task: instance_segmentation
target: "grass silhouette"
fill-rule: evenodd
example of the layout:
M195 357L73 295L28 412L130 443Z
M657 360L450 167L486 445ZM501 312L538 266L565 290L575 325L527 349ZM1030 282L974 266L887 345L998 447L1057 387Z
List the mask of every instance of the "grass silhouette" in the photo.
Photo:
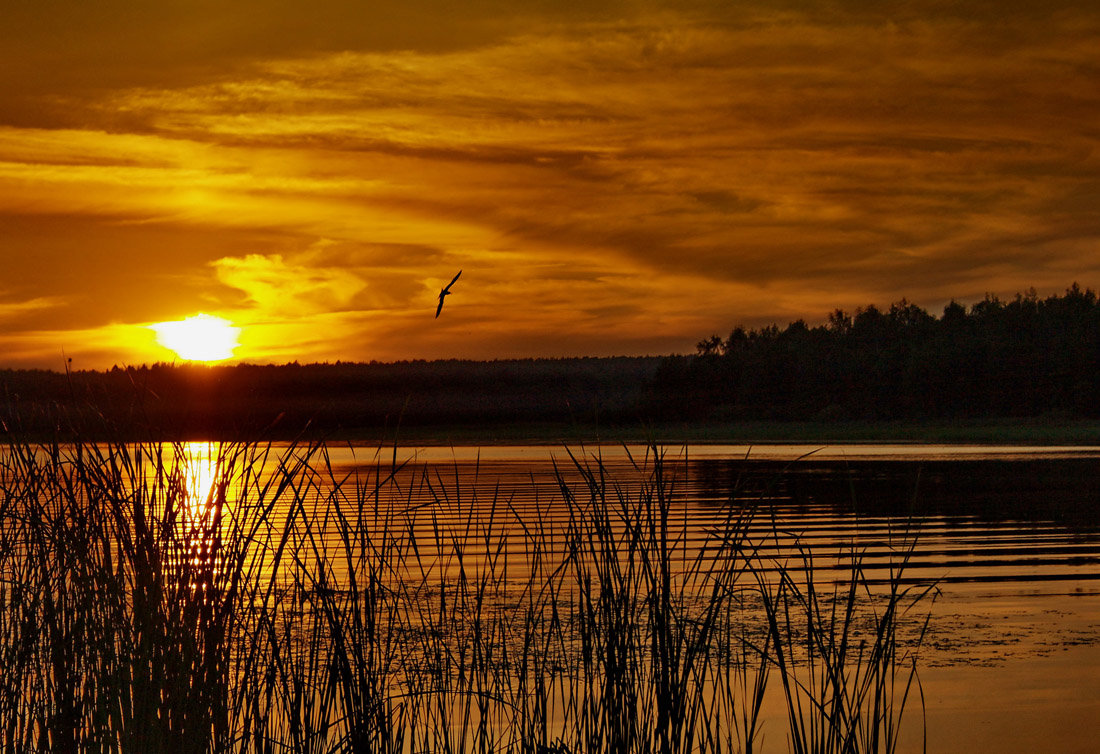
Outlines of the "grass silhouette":
M811 551L802 549L797 563L781 561L771 541L754 540L749 525L760 513L732 502L700 542L675 507L677 478L657 447L615 473L596 455L570 455L556 475L564 519L519 514L502 491L487 500L444 471L412 468L381 448L371 466L348 473L335 468L324 444L215 446L208 486L197 485L189 447L156 443L16 444L0 448L0 734L5 752L511 752L535 754L725 752L759 750L764 693L778 676L789 711L787 735L792 751L892 751L915 678L914 646L902 647L897 624L928 595L901 587L907 552L903 546L884 584L869 578L854 552L846 581L825 588L815 580Z

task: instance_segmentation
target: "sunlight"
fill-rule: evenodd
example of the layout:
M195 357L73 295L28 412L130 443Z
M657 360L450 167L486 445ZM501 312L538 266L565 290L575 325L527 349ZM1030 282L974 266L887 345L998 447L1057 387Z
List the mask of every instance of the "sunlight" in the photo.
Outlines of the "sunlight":
M233 325L230 321L217 317L201 313L181 320L157 323L150 326L155 332L158 343L174 352L182 359L194 361L220 361L232 357L234 350L239 345L238 338L241 329Z
M207 442L188 442L176 447L175 452L182 483L179 514L182 527L175 560L176 573L185 577L191 589L205 591L215 583L221 568L217 554L221 537L220 524L225 499L224 474L220 445Z
M208 515L210 506L218 502L217 485L221 473L219 448L212 442L187 442L182 445L182 454L179 459L182 464L185 484L184 492L190 513L195 520L203 519Z

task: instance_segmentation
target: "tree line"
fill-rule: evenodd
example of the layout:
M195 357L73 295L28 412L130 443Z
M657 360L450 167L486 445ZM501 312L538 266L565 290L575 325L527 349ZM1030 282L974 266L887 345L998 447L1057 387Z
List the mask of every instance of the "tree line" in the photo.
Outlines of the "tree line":
M226 439L291 438L307 433L344 435L362 430L416 426L522 426L529 423L594 424L613 418L634 419L643 391L662 360L658 357L468 360L263 365L247 364L207 366L187 363L117 367L104 371L0 370L0 437L53 435L149 439L221 438Z
M920 419L1059 416L1100 417L1100 303L1095 292L1075 284L1062 295L1041 298L1033 289L1007 301L991 295L967 308L953 300L938 317L903 299L884 310L872 305L850 313L837 309L822 326L810 327L802 320L756 329L734 328L727 338L714 335L699 342L694 356L670 356L661 363L649 389L653 408L662 417L745 419Z

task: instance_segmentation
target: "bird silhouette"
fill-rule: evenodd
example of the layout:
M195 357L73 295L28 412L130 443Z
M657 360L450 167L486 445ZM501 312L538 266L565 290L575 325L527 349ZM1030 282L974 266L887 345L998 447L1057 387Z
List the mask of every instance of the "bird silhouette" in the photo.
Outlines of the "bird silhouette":
M462 270L460 270L449 283L440 291L439 295L438 304L435 316L437 318L439 317L444 303L445 297L451 294L450 288L458 279L462 272Z

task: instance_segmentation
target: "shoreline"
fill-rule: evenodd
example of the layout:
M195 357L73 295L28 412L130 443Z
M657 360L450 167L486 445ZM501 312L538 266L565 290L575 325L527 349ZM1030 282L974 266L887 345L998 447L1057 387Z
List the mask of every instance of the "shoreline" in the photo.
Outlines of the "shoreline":
M1100 422L1079 420L1057 421L1042 419L1004 419L969 423L927 422L770 422L766 421L665 423L642 425L615 424L606 426L553 423L502 425L412 426L374 430L338 430L323 434L326 441L360 444L394 443L444 446L448 445L555 444L566 442L653 444L667 445L750 444L967 444L1100 446Z
M186 442L222 441L257 442L320 442L358 445L396 445L446 446L455 445L554 445L566 443L605 444L710 445L828 444L835 445L893 444L898 445L954 444L1052 446L1100 446L1100 421L1044 418L977 420L969 422L891 421L826 422L816 421L761 421L629 423L621 422L605 425L557 422L421 424L375 427L315 427L299 433L279 432L276 427L257 431L209 432L143 427L97 427L77 432L0 432L0 446L22 443L47 444L57 441Z

